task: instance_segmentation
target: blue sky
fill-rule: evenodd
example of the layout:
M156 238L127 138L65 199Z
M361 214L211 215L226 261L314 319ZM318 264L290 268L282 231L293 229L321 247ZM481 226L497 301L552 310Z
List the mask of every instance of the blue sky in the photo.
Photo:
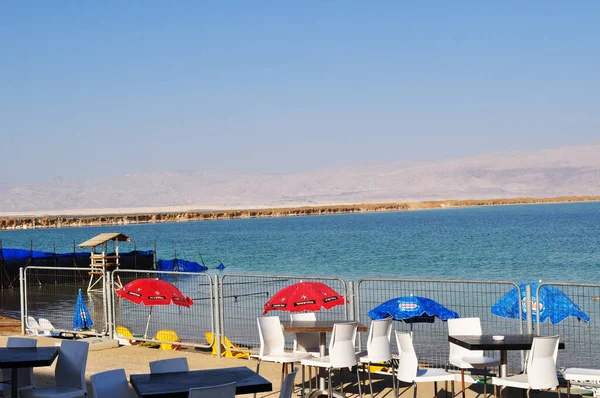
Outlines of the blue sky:
M161 170L215 170L286 173L352 164L456 158L489 152L540 149L600 141L600 119L600 1L518 1L485 2L479 1L226 1L210 2L120 1L0 2L0 137L2 146L0 182L10 183L55 178L96 178L128 173Z

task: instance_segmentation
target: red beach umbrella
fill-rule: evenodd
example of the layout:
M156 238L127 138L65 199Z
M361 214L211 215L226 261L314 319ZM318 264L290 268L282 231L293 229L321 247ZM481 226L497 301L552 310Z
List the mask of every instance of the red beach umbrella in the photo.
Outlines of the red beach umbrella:
M284 288L276 293L265 303L263 315L272 310L279 310L293 312L313 311L318 311L322 308L329 309L345 303L344 297L328 286L319 282L299 282Z
M144 336L146 339L153 307L158 305L163 306L174 304L180 306L188 308L193 304L193 300L189 297L185 296L178 288L170 283L158 279L148 278L143 278L132 281L116 291L118 296L134 303L138 305L143 304L150 307L150 311Z

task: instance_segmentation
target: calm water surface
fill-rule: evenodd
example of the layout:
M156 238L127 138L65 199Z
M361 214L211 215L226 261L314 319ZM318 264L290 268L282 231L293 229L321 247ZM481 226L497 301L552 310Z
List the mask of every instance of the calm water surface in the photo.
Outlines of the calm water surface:
M0 239L4 247L29 248L32 240L34 250L39 250L64 252L73 251L73 242L79 243L101 232L114 231L123 232L136 241L138 250L153 249L155 240L159 258L182 258L200 262L200 252L207 266L215 268L219 259L228 267L225 272L333 276L351 279L371 277L514 280L518 282L530 280L600 282L600 203L563 204L485 207L405 212L257 219L207 221L183 223L12 231L0 231ZM123 251L133 250L133 243L125 243L120 247Z

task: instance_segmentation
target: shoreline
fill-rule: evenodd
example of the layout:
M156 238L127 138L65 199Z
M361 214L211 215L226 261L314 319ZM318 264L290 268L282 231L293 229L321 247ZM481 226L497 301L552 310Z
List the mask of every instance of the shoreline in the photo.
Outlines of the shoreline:
M328 205L295 207L282 207L230 210L194 210L170 212L149 212L121 214L111 214L59 216L8 216L0 217L0 230L17 230L98 226L146 224L195 221L258 218L271 218L305 216L341 214L410 211L457 208L513 205L600 202L600 196L569 196L567 197L539 198L512 198L492 199L450 200L412 202L393 202Z

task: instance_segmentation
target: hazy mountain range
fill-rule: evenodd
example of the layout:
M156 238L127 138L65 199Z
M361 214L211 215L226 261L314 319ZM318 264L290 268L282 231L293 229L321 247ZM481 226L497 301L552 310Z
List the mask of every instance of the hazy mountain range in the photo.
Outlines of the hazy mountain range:
M57 179L27 184L0 184L0 213L53 213L70 210L85 213L83 209L100 209L104 212L120 209L130 212L139 209L161 208L198 209L250 208L370 202L521 197L546 197L584 195L600 195L600 144L588 144L541 151L486 154L468 158L435 162L402 162L373 165L359 165L311 171L297 174L262 174L238 172L193 172L173 171L127 174L118 177L94 180L79 180Z

